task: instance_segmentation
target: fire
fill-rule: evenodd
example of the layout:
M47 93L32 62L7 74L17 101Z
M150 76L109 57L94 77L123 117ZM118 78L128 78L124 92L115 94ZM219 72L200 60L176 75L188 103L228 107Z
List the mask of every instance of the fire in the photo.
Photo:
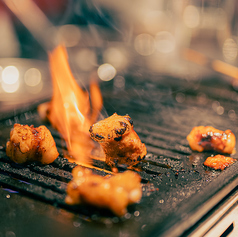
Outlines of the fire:
M64 46L60 45L51 52L49 54L50 71L51 73L53 88L53 94L52 99L49 104L48 113L48 118L52 125L59 131L66 142L69 153L72 156L81 163L88 163L90 154L94 144L90 138L89 131L90 126L95 123L102 107L102 98L100 90L96 82L92 81L90 85L90 97L88 92L79 87L72 73L69 65L67 52Z

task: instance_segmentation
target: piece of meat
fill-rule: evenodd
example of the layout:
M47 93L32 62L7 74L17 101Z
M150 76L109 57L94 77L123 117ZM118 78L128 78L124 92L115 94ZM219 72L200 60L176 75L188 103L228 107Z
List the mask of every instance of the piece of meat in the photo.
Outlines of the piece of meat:
M139 137L133 128L133 122L131 118L127 115L123 116L117 115L115 112L113 115L103 120L96 123L90 127L90 135L92 139L100 143L104 151L106 158L106 163L112 168L117 166L117 164L125 164L129 166L129 168L137 164L144 158L147 153L147 150L145 146L141 141Z
M49 122L48 116L49 114L50 102L46 102L42 103L37 107L37 111L42 121L45 121Z
M234 159L230 157L226 157L223 155L215 155L217 156L209 157L207 158L204 163L205 166L212 168L216 170L223 170L227 167L235 162L235 159Z
M10 133L10 139L6 145L6 153L9 158L16 163L23 163L29 161L38 161L44 164L48 164L53 162L57 158L59 154L57 150L55 142L49 130L44 126L40 126L36 129L32 124L31 126L18 124L15 124L13 128Z
M230 154L234 154L235 152L236 139L234 134L230 130L222 131L214 128L210 126L197 126L199 127L194 127L190 133L187 137L187 139L192 150L198 151L201 152L205 150L212 150L223 153Z
M67 190L67 196L65 200L67 204L73 205L86 203L100 208L106 208L111 210L114 214L118 216L122 216L127 213L127 206L130 204L139 202L142 196L141 181L140 175L132 171L126 171L123 173L118 173L113 176L107 176L103 177L92 173L92 170L78 166L76 166L72 172L73 176L73 180L68 183Z

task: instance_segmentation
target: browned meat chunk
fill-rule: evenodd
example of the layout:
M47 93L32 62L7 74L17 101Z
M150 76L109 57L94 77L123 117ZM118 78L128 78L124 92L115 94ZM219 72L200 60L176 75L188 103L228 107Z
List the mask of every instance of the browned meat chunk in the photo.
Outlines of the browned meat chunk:
M227 167L235 162L235 159L234 159L230 157L226 157L223 155L217 155L213 157L208 157L204 163L204 165L214 169L217 170L223 170Z
M199 127L194 127L190 133L187 137L187 139L192 150L195 150L201 152L205 150L213 150L219 152L230 154L235 153L235 149L236 141L235 135L231 132L231 130L222 131L214 128L210 126L197 126Z
M73 176L73 180L69 182L67 189L66 203L73 205L82 203L86 203L101 208L107 208L111 210L115 215L119 216L123 216L127 211L127 206L130 204L135 203L140 201L142 195L142 191L140 182L141 178L138 174L132 171L126 171L123 173L118 173L114 176L109 176L103 177L92 173L90 169L83 168L77 165L72 172Z
M55 142L49 130L45 126L41 126L35 129L33 125L32 126L17 124L16 123L10 133L10 141L7 142L6 147L6 153L9 158L13 161L17 163L23 163L27 161L38 161L44 164L48 164L53 162L57 158L59 154L57 150Z
M113 168L117 166L117 164L125 164L131 167L135 165L141 161L145 156L147 154L147 150L145 146L141 141L139 137L133 128L133 121L128 115L124 116L120 116L115 113L113 115L91 126L90 131L91 138L96 141L99 142L103 149L106 157L106 163Z

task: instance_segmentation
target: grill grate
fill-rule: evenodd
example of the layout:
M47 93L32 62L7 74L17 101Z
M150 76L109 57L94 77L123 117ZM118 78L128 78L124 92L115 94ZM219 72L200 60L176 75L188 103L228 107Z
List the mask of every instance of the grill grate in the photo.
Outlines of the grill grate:
M188 158L192 153L186 141L178 131L174 131L173 128L165 128L160 126L150 125L140 123L138 127L138 133L148 150L148 154L141 166L142 171L139 172L142 178L142 182L145 184L149 182L153 184L155 188L161 188L161 184L164 191L172 188L180 188L185 184L193 185L193 181L203 180L203 176L207 176L206 182L211 178L210 175L205 175L207 173L198 171L189 166ZM20 180L16 186L16 187L9 182L9 187L23 193L35 196L45 201L52 202L53 199L56 204L67 207L64 201L67 184L72 178L71 171L77 165L74 163L68 162L68 160L60 156L50 165L42 166L38 164L21 165L17 165L9 161L5 154L4 147L0 152L0 170L4 176L8 175L8 179L13 177ZM58 149L62 151L66 148L61 146L60 137L58 133L51 128L52 133L57 142ZM101 169L105 169L105 163L99 160L94 160L93 165ZM107 172L95 169L94 172L100 175L106 175ZM147 196L151 194L145 186L143 196ZM38 119L34 114L32 122L36 123ZM4 182L3 176L2 183L7 186L8 182ZM199 189L199 185L195 185L196 189ZM213 179L217 174L213 174ZM152 190L156 193L156 189Z
M123 227L130 233L136 232L139 236L149 232L157 226L163 226L165 218L176 213L185 201L202 191L208 185L212 185L213 189L211 193L215 194L218 190L216 181L221 175L225 176L229 172L229 168L223 172L210 170L203 167L203 162L210 153L195 153L190 150L186 137L194 125L212 125L221 129L230 128L237 135L236 118L231 119L225 109L223 115L219 115L212 109L212 103L218 99L220 104L225 104L230 110L235 109L234 92L231 99L225 92L223 97L218 95L220 89L211 90L208 85L199 84L201 91L196 86L181 82L172 78L168 80L155 82L151 81L136 82L130 77L130 82L124 91L114 91L112 96L112 84L102 88L107 111L110 115L115 112L122 115L129 114L134 121L135 129L141 139L146 145L148 152L144 162L140 164L141 172L137 171L141 175L143 187L143 197L140 204L129 208L130 213L129 219L136 219L133 223L130 223L131 227ZM65 209L85 215L93 221L96 214L100 216L96 218L97 222L101 219L105 220L105 214L93 208L87 207L72 207L64 203L67 184L72 178L71 171L77 164L71 163L62 156L67 146L61 141L59 133L46 124L55 139L60 156L50 165L42 166L38 164L17 165L9 161L6 156L4 147L0 147L0 182L3 188L10 188L22 194ZM0 129L1 133L0 144L5 144L9 136L11 128L15 122L37 126L43 124L34 108L14 116L6 116L1 120ZM101 160L93 160L94 172L100 175L106 175L108 167ZM186 96L182 104L176 100L177 93L182 93ZM202 104L198 97L201 92L206 93L206 103ZM110 217L112 222L114 220L110 213L105 213ZM136 215L132 213L140 213L138 220ZM126 167L120 167L121 172ZM230 182L228 178L223 183ZM136 89L131 85L137 85ZM204 199L208 198L204 194Z

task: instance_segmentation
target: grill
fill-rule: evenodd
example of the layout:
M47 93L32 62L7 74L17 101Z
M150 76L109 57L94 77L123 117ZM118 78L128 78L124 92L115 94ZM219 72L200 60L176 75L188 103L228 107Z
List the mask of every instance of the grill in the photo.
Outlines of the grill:
M62 155L65 148L58 133L48 124L44 123L50 130L56 142L60 155L52 164L44 166L34 164L18 165L10 162L5 153L5 145L14 122L37 126L44 124L40 119L36 109L38 104L27 108L21 108L16 112L2 115L0 127L1 138L0 157L1 210L3 210L0 225L2 230L1 234L9 234L6 236L32 236L32 230L36 236L48 235L71 236L81 235L100 236L191 236L195 233L209 234L210 228L216 226L217 219L224 220L224 213L217 216L218 210L226 208L229 212L236 207L237 200L236 196L238 179L238 162L223 171L214 171L204 167L203 163L208 156L215 153L204 152L202 153L192 152L185 137L195 125L210 125L222 130L231 129L237 137L238 133L236 125L237 121L236 112L238 95L231 87L230 82L216 76L197 81L190 81L172 77L150 75L137 69L135 74L131 73L125 76L125 88L117 88L113 81L102 83L101 87L106 111L110 115L116 112L121 115L129 114L134 121L135 129L141 139L146 145L148 152L144 162L140 164L141 171L137 171L141 175L142 181L143 196L140 203L130 206L126 215L122 218L115 217L110 212L89 206L69 206L64 202L67 184L72 178L71 171L77 164L71 163ZM93 160L94 172L103 176L108 173L108 169L102 161ZM219 234L225 236L235 229L235 219L225 223ZM120 167L120 171L124 171L126 167ZM237 154L232 157L237 158Z

